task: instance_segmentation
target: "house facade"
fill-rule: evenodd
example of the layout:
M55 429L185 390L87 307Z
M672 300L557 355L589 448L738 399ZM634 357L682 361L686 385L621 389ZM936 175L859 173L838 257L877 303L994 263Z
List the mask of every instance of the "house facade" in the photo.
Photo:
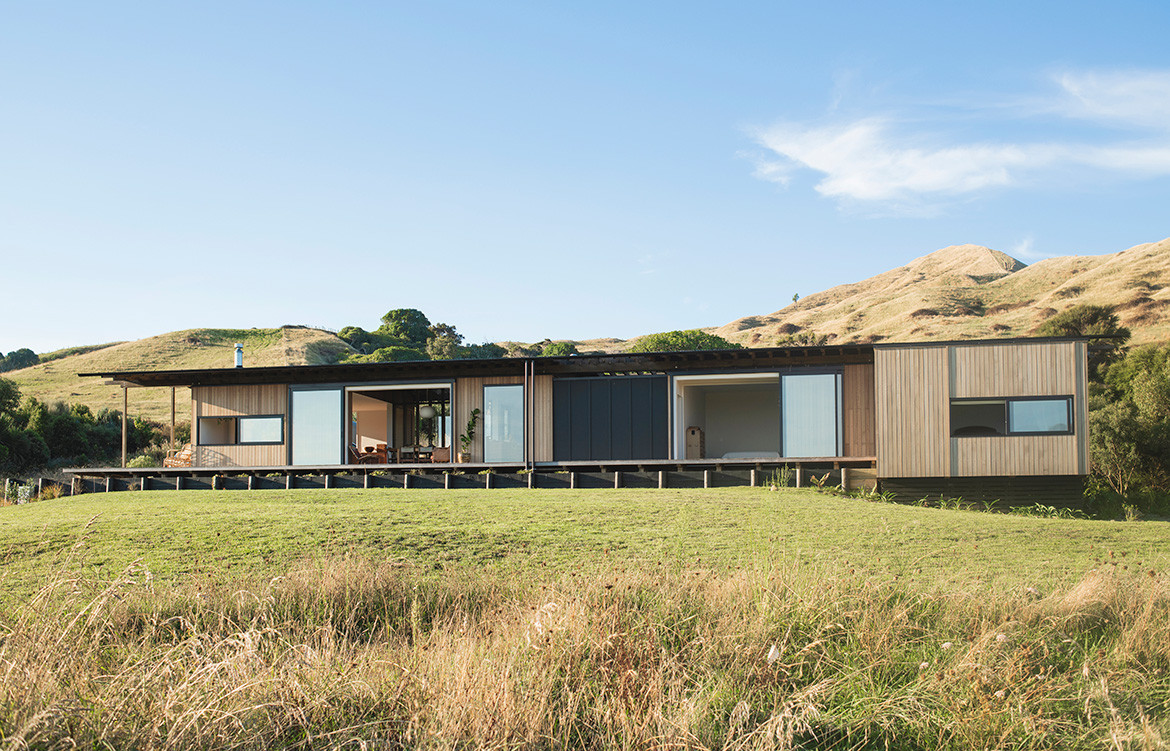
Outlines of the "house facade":
M1014 492L1073 498L1088 471L1087 344L1076 339L1022 339L750 349L718 351L166 371L95 373L127 387L191 387L192 467L274 471L405 470L449 471L456 468L499 471L563 471L567 468L772 468L787 465L810 469L848 470L853 483L876 482L902 495L950 493L972 499L974 487L1008 498Z

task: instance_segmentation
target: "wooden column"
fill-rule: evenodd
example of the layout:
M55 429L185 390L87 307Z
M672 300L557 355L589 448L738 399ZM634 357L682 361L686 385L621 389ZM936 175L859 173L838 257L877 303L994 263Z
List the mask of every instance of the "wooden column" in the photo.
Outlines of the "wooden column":
M176 387L171 386L171 411L170 434L170 442L169 449L174 452L175 448L176 409Z
M121 445L121 467L125 468L127 464L128 437L127 432L128 391L128 387L123 384L123 407L121 419L122 442Z

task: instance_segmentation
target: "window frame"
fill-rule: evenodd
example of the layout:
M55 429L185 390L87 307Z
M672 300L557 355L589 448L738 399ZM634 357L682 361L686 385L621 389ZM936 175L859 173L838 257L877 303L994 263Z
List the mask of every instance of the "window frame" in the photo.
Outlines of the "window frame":
M281 414L264 414L262 415L241 415L236 417L236 445L254 446L281 445L285 444L285 415ZM278 419L280 424L280 440L274 441L243 441L240 437L241 432L240 425L241 421L247 419L274 419Z
M1076 418L1073 395L1039 395L1035 396L986 397L962 397L950 398L948 406L948 429L950 437L959 439L970 438L997 438L1027 436L1055 436L1076 434ZM966 402L1003 402L1005 433L990 435L956 435L950 425L950 407ZM1039 402L1041 401L1062 401L1066 403L1068 429L1061 431L1021 431L1013 429L1010 404L1021 402Z
M263 414L261 415L214 415L202 416L197 419L197 426L196 445L201 446L264 446L283 445L285 441L285 414ZM271 419L276 418L280 420L280 431L281 439L277 441L241 441L240 436L240 420L245 419ZM205 420L231 420L230 431L232 439L228 442L210 442L204 441L204 431L200 423Z

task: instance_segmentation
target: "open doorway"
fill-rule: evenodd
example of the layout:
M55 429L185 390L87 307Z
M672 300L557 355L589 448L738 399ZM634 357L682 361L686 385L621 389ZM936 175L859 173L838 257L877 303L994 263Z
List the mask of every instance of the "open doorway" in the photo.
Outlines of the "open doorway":
M674 380L675 392L675 457L682 459L780 458L780 374L772 373L752 374L676 376Z
M349 421L347 447L350 463L376 463L381 464L450 462L452 441L451 384L410 384L400 385L351 387L347 389Z

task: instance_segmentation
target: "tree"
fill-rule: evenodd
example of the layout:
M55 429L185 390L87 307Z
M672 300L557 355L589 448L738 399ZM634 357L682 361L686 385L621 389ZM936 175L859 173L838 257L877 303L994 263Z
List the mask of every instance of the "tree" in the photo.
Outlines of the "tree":
M426 342L431 336L430 321L422 312L416 309L395 309L386 313L381 319L383 324L377 331L378 333L403 339L408 343L420 348L425 346Z
M545 343L539 355L546 357L562 357L579 354L578 350L572 342L563 341Z
M648 335L639 339L627 351L633 353L709 350L726 349L741 349L740 345L731 343L719 336L696 330L679 330Z
M464 348L464 352L462 356L468 359L491 359L502 358L508 355L508 351L503 347L494 343L487 342L480 344L472 344Z
M1090 380L1097 380L1101 369L1118 360L1122 355L1131 334L1129 329L1120 325L1119 321L1112 307L1086 304L1080 304L1053 315L1035 329L1034 333L1041 336L1111 337L1111 340L1093 348L1090 352L1089 362Z

